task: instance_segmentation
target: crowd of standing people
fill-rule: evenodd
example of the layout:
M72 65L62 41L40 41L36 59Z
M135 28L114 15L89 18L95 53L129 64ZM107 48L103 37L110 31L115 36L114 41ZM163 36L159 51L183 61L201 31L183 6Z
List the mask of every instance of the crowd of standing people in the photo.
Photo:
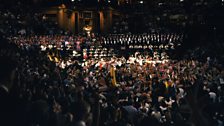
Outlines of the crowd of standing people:
M222 63L222 51L223 44L216 46L219 53L212 55L212 51L206 52L211 47L207 46L192 49L182 57L175 59L171 59L167 51L171 50L175 50L176 47L181 46L184 38L183 34L171 33L151 33L138 35L132 34L127 34L123 35L119 34L103 36L93 34L89 37L81 36L75 36L53 28L56 24L49 28L49 22L44 21L43 15L34 14L34 16L23 15L26 7L21 5L21 3L16 3L14 7L7 9L0 5L3 9L0 11L1 21L0 31L5 35L1 35L0 46L0 126L2 126L78 126L152 126L177 126L181 125L190 126L194 125L199 126L223 126L224 112L223 108L224 100L224 67ZM17 12L15 11L18 7L25 7ZM43 30L45 35L40 35ZM81 53L78 58L76 56Z
M126 58L117 56L98 58L92 58L84 60L77 59L70 55L63 60L65 64L63 68L55 60L51 61L47 51L43 51L34 43L43 43L39 40L55 40L50 37L43 39L37 39L36 42L32 40L30 44L30 38L9 39L10 42L1 47L1 64L2 69L6 69L9 73L4 70L0 73L8 78L1 78L1 89L5 90L7 95L1 95L1 98L9 100L1 108L6 114L3 119L10 125L69 125L81 126L90 125L130 125L134 126L143 125L216 125L223 125L223 103L224 73L223 66L217 62L212 57L208 57L204 62L186 59L178 60L169 59L156 61L149 56L140 54L140 52ZM10 78L6 76L13 74L14 76ZM16 61L10 61L8 65L9 59L13 59ZM64 40L66 37L58 37ZM24 49L22 45L27 45Z

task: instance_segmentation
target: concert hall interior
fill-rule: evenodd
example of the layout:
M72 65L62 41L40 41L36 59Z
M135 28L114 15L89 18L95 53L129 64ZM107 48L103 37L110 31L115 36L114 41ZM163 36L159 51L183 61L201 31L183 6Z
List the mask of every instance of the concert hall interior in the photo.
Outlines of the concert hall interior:
M0 6L0 126L224 126L224 22L224 0L2 0Z

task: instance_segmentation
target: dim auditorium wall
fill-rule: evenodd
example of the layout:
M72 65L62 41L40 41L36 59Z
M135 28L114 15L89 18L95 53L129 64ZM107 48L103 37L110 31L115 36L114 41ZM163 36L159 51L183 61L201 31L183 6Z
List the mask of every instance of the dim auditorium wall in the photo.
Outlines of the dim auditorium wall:
M104 10L96 10L95 8L91 8L84 10L70 10L65 7L65 5L60 5L60 6L48 8L42 11L46 16L50 15L52 16L47 18L57 22L59 27L72 32L75 33L80 33L84 32L83 29L86 25L90 25L92 28L92 32L103 33L107 33L111 30L113 18L112 17L114 16L112 16L114 12L113 10L109 8ZM54 17L52 17L53 14Z

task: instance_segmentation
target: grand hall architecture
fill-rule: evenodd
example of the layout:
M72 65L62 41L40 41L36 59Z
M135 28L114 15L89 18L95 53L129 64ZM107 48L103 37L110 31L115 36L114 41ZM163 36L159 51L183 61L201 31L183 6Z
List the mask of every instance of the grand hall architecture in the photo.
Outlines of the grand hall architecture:
M1 0L0 5L0 126L224 126L224 22L224 0Z

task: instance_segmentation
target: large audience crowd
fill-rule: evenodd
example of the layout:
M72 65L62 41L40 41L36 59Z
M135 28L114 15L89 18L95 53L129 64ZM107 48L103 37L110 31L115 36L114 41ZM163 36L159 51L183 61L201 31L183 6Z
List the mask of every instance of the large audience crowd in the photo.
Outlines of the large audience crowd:
M25 9L20 9L16 14L16 6L21 7L20 3L17 3L14 9L3 9L0 11L1 21L0 31L5 35L1 35L0 48L0 126L15 126L101 126L170 126L222 126L224 118L224 82L223 49L224 45L221 43L213 44L213 48L209 45L192 49L181 57L176 58L170 58L169 50L173 50L182 45L184 37L183 34L171 33L152 33L136 35L134 34L118 34L103 36L93 34L89 37L67 34L54 26L43 20L42 15L35 15L30 19L26 19L27 15L21 15ZM34 24L27 24L28 20L33 20ZM46 35L40 35L41 32Z
M80 60L71 55L67 55L64 59L62 53L68 53L65 48L56 49L58 43L72 40L78 41L77 37L60 36L50 37L39 37L22 37L8 38L9 43L7 43L1 47L1 77L1 88L5 90L7 95L1 95L1 99L7 101L2 104L1 111L3 121L10 125L72 125L78 126L93 125L131 125L135 126L142 125L219 125L223 125L223 104L224 72L222 64L212 57L206 57L204 63L195 59L188 59L176 60L167 58L161 59L154 59L152 55L144 55L141 51L127 57L117 56L90 58ZM39 46L50 43L53 47L43 51ZM53 49L62 51L57 55L48 55ZM72 44L72 50L78 51L78 47ZM14 77L7 78L13 73ZM50 59L53 57L60 61ZM10 71L5 74L5 70ZM58 42L53 41L58 39ZM56 44L56 47L52 45ZM14 61L9 60L14 59Z

